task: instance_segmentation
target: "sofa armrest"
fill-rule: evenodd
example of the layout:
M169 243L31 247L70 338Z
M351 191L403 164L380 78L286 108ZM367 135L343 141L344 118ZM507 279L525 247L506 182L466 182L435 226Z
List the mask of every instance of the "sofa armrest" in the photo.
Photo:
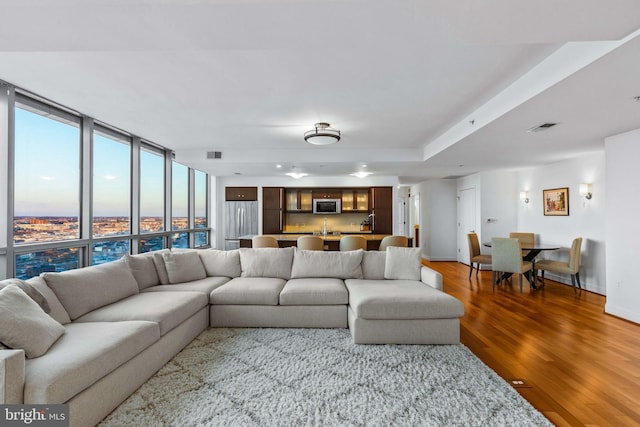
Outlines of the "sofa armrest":
M426 266L421 266L421 281L426 284L438 290L442 291L443 287L443 278L442 274Z
M25 376L25 354L24 350L0 350L0 404L16 404L23 403L23 396Z

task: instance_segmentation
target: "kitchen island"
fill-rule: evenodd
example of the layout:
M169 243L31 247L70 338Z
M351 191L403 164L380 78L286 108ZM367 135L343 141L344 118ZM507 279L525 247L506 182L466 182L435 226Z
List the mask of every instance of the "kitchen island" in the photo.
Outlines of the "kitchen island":
M338 251L340 239L344 236L351 235L359 235L364 237L367 241L367 250L378 250L382 239L388 235L384 234L358 233L328 233L327 235L323 235L325 246L325 250L333 250ZM279 247L283 248L297 245L297 239L301 236L312 235L312 233L303 234L286 233L282 234L267 234L274 237L278 240ZM240 247L245 247L250 248L252 245L253 234L239 237L240 243ZM413 246L413 238L408 238L409 242L409 246Z

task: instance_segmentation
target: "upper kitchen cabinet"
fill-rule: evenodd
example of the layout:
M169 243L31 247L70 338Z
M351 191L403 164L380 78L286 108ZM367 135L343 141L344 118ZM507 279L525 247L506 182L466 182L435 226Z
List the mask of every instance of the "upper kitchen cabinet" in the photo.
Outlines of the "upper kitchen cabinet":
M257 187L225 187L225 201L258 201L258 191Z
M312 211L312 191L309 189L304 189L286 188L286 212L311 213Z
M375 234L393 234L393 220L392 216L393 206L393 198L392 187L370 187L369 200L372 215L372 232Z
M313 189L312 192L312 198L315 199L320 199L324 198L333 199L338 199L342 198L342 190L340 189Z
M284 226L284 199L285 189L281 187L263 187L262 191L263 195L263 225L262 234L278 234L282 233Z
M347 213L368 213L370 208L369 203L369 188L363 188L361 189L346 189L342 190L342 212Z

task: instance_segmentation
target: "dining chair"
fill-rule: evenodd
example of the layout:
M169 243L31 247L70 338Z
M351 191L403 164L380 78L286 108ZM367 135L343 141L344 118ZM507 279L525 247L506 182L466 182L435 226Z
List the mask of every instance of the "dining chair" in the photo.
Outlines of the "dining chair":
M492 238L492 289L495 289L496 279L497 275L501 273L518 273L520 293L522 291L522 278L524 273L532 270L532 262L523 260L521 252L521 242L516 238ZM531 281L528 280L531 287Z
M252 238L252 248L279 248L278 242L276 238L272 236L259 235Z
M562 274L567 274L571 276L571 282L575 291L577 281L578 288L582 289L579 276L579 271L581 260L581 252L582 238L578 237L573 240L569 254L569 258L567 262L546 259L536 262L535 267L536 272L541 269L542 273L541 278L544 285L544 275L546 271Z
M380 251L385 251L387 247L391 246L402 247L408 247L408 239L406 236L394 235L389 236L385 236L381 241L379 248Z
M470 265L469 278L470 280L475 262L476 265L476 278L481 264L492 264L492 256L487 254L482 254L477 234L475 233L468 233L468 240L470 260L469 265Z
M361 249L366 250L367 248L367 240L363 236L355 235L345 236L340 239L339 247L340 251L348 251Z
M318 250L320 251L324 250L324 239L319 236L301 236L297 238L297 243L296 245L298 249L309 250Z
M534 247L535 243L535 234L527 232L511 232L509 235L510 238L517 238L520 242L522 246ZM522 250L522 256L525 257L531 252L528 250Z

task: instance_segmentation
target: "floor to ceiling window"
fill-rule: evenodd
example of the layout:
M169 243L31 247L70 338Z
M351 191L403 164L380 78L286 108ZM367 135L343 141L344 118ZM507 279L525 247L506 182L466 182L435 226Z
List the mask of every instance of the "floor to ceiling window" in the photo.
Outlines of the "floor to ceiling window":
M92 162L93 174L92 181L93 189L92 193L93 209L93 235L94 239L111 236L130 235L131 201L131 145L130 138L104 129L96 128L93 134L93 145ZM95 240L91 248L91 264L98 264L115 260L130 252L130 239L111 240Z
M79 118L75 117L49 114L45 116L26 106L15 109L14 180L13 238L14 244L24 244L62 240L79 239L80 194L80 141Z
M185 230L189 228L189 168L174 161L172 165L172 209L171 228L174 233L172 233L172 247L179 247L184 248L189 247L189 234L185 232L175 232L179 230Z
M0 240L0 279L7 277L30 278L43 272L62 271L119 259L125 254L144 252L170 247L203 247L209 242L207 173L170 161L173 153L162 147L96 121L81 114L43 100L0 81L3 92L0 96L0 121L10 124L0 137L0 143L12 172L2 184L7 186L5 194L9 213L7 217L0 216L0 227L4 230Z

